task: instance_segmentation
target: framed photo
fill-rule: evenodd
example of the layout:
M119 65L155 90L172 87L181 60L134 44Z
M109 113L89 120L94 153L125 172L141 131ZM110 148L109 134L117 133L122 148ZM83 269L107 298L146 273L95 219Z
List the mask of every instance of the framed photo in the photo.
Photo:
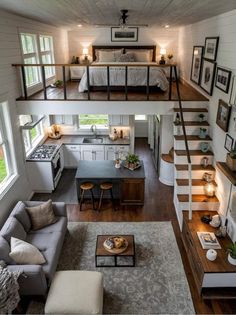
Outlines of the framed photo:
M229 152L231 151L233 147L233 143L234 141L232 137L228 134L226 134L224 148Z
M136 27L130 27L123 29L119 27L112 27L111 30L111 41L114 42L134 42L138 41L138 28Z
M192 64L191 71L191 75L190 79L194 82L199 85L201 72L202 61L202 57L204 48L203 46L195 46L193 47Z
M204 58L214 61L216 60L218 47L219 37L207 37L206 36L205 41Z
M230 119L231 107L226 103L223 100L219 100L218 107L217 115L216 120L217 125L223 130L226 132L228 132L229 121Z
M229 104L232 105L236 105L236 76L234 76L233 79L232 87L231 88L230 97Z
M216 63L203 58L203 62L202 66L201 77L200 85L202 89L210 95L212 95L214 80L215 75Z
M229 87L230 86L231 74L232 72L229 70L224 69L220 67L217 67L216 74L215 86L221 90L226 93L228 93Z

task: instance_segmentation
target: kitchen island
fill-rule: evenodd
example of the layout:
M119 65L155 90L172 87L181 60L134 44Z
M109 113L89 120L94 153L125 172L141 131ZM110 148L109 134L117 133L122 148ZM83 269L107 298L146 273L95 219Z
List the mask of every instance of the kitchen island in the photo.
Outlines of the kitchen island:
M82 160L78 162L78 166L77 171L75 176L77 189L78 201L80 198L80 185L85 182L89 181L94 183L95 187L93 191L95 198L99 198L100 194L100 190L99 185L105 182L112 182L113 186L113 194L115 199L120 199L121 205L144 205L145 175L144 166L142 161L140 161L141 166L137 169L133 171L126 168L122 165L119 169L115 168L114 161L107 160L103 161L88 161ZM104 194L104 198L109 198L109 194Z

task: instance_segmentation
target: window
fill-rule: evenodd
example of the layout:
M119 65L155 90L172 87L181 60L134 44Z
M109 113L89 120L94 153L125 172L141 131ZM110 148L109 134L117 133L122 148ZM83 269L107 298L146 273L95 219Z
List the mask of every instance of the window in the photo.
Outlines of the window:
M10 119L7 106L8 106L6 102L2 103L0 103L0 194L8 187L16 174L16 169L15 162L13 159L14 155L13 152L12 137L11 130Z
M38 63L49 64L54 63L53 46L53 39L51 36L31 34L25 33L20 34L22 48L23 58L24 64L34 64ZM27 87L31 87L42 82L41 74L40 71L40 67L25 67L26 83ZM47 80L55 75L55 67L45 67L45 76Z
M108 127L108 115L104 114L100 115L90 115L82 114L78 116L79 122L79 128L82 129L87 129L91 128L92 125L97 125L95 126L99 129L107 129Z
M26 154L28 154L40 141L43 137L43 127L42 122L40 122L34 127L30 129L24 129L22 130L23 134L23 138L25 149Z
M135 115L135 121L146 121L147 119L147 115Z

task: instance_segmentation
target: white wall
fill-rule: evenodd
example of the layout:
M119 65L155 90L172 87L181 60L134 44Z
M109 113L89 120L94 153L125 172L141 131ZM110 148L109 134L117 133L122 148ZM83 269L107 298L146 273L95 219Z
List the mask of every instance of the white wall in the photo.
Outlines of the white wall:
M151 28L139 28L139 34L137 42L127 43L115 42L111 42L111 31L110 27L104 28L86 27L88 28L83 28L73 31L68 32L69 48L69 57L72 58L72 56L82 56L82 47L89 47L89 54L91 57L92 53L91 46L94 45L157 45L157 58L159 58L160 47L166 48L167 54L172 53L177 57L178 47L178 29Z
M169 153L170 149L174 146L173 127L173 115L161 115L160 135L160 152L161 154L165 154Z
M148 137L148 120L144 121L135 121L135 137Z
M54 39L55 62L60 63L68 62L68 53L67 32L59 29L8 13L4 11L0 10L0 96L6 98L9 104L13 131L14 142L16 150L16 157L19 175L19 178L0 202L0 227L8 213L18 200L27 199L32 192L26 177L25 166L22 143L15 99L20 95L19 88L19 83L17 79L16 70L11 64L16 63L22 63L22 59L21 54L18 30L23 29L30 32L35 32L52 35Z
M234 10L226 13L180 29L179 44L179 60L181 71L181 76L196 88L197 86L189 80L190 76L192 55L193 45L204 45L205 41L205 37L212 37L219 36L219 43L217 59L216 61L218 66L232 70L232 75L236 74L236 10ZM219 98L227 102L229 101L232 79L228 95L227 94L214 87L212 96L205 95L209 98L209 121L211 126L210 131L211 135L213 138L213 149L215 156L215 161L225 161L227 152L224 148L225 138L226 133L215 123ZM227 203L225 200L229 194L228 191L230 186L222 178L221 174L216 175L218 182L218 191L217 195L221 202L220 212L225 213L227 209ZM236 118L236 110L234 107L232 111L228 133L236 140L236 130L234 130L234 118ZM200 87L199 90L204 94Z

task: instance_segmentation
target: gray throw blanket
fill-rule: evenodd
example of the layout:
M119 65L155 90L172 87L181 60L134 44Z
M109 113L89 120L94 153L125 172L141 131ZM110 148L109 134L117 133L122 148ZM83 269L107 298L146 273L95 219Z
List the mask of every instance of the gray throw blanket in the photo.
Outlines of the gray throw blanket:
M17 280L20 274L19 272L12 272L5 268L0 264L0 314L5 314L10 313L17 307L18 303L20 300L19 291L18 293L19 288L19 284L18 284Z

